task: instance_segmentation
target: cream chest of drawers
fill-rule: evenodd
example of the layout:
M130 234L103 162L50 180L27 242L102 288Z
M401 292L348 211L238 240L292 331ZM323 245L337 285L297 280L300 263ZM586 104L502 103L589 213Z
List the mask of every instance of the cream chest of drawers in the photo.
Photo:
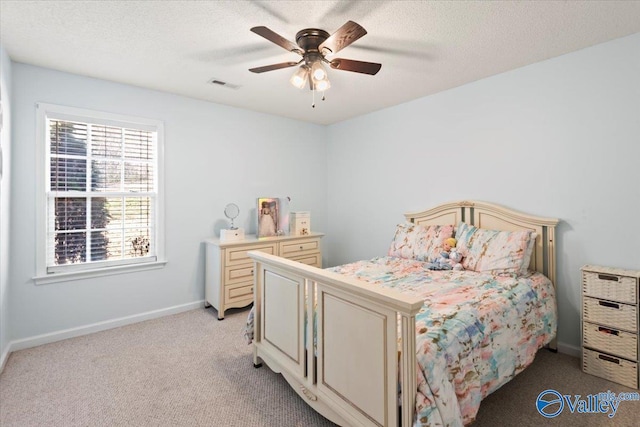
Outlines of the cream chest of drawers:
M638 370L639 360L639 341L638 302L640 271L586 265L582 269L582 363L584 372L637 389L639 384Z
M311 233L305 236L278 236L258 239L255 235L248 235L243 241L222 242L218 239L210 239L206 241L205 289L205 302L215 308L218 313L218 319L223 319L225 311L230 308L245 307L253 302L253 261L246 255L250 251L257 250L321 268L322 260L320 240L324 237L322 233Z

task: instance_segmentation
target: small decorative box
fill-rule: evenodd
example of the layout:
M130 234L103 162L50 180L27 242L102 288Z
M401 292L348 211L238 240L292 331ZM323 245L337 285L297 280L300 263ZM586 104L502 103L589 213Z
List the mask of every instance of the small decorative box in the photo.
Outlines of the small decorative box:
M245 239L245 233L243 228L237 228L233 229L220 229L220 241L223 242L236 241L240 241Z
M297 236L309 235L311 231L310 222L310 211L299 211L295 212L290 212L290 234Z

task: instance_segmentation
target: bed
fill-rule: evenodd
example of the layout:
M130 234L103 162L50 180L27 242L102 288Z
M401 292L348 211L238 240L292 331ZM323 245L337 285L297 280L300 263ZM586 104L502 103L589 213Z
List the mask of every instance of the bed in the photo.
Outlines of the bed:
M556 350L555 256L554 235L558 220L528 215L490 203L471 201L462 201L440 205L424 211L405 214L406 222L398 225L388 255L324 270L259 252L248 253L255 263L253 361L256 368L264 362L275 372L281 373L296 392L314 409L335 423L344 426L400 426L468 425L474 420L481 400L507 382L531 363L537 350L545 346ZM430 259L450 231L456 233L458 245L466 256L465 271L435 271L427 269Z

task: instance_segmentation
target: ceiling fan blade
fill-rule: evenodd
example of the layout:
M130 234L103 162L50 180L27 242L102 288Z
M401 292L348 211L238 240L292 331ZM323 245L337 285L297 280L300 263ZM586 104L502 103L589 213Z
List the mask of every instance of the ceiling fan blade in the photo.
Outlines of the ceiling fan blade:
M294 52L301 54L302 52L300 48L294 43L288 40L264 26L251 27L251 31L280 46L289 51Z
M380 70L382 65L378 63L374 63L354 60L339 58L337 58L330 61L330 65L333 69L356 72L366 74L374 75Z
M291 67L299 64L302 61L296 62L291 61L289 62L279 63L266 66L258 67L249 69L249 71L256 73L261 73L274 70Z
M341 27L322 43L318 48L319 52L323 52L323 49L328 49L334 54L346 47L366 34L368 34L366 30L358 24L352 21L349 21Z

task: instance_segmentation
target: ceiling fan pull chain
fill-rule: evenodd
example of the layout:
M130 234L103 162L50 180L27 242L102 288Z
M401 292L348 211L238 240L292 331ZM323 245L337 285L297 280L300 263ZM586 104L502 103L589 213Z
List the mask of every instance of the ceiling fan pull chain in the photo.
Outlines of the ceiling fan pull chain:
M315 108L315 91L316 90L312 89L312 108Z
M325 91L323 91L322 94L322 101L325 101L326 97L325 99Z

